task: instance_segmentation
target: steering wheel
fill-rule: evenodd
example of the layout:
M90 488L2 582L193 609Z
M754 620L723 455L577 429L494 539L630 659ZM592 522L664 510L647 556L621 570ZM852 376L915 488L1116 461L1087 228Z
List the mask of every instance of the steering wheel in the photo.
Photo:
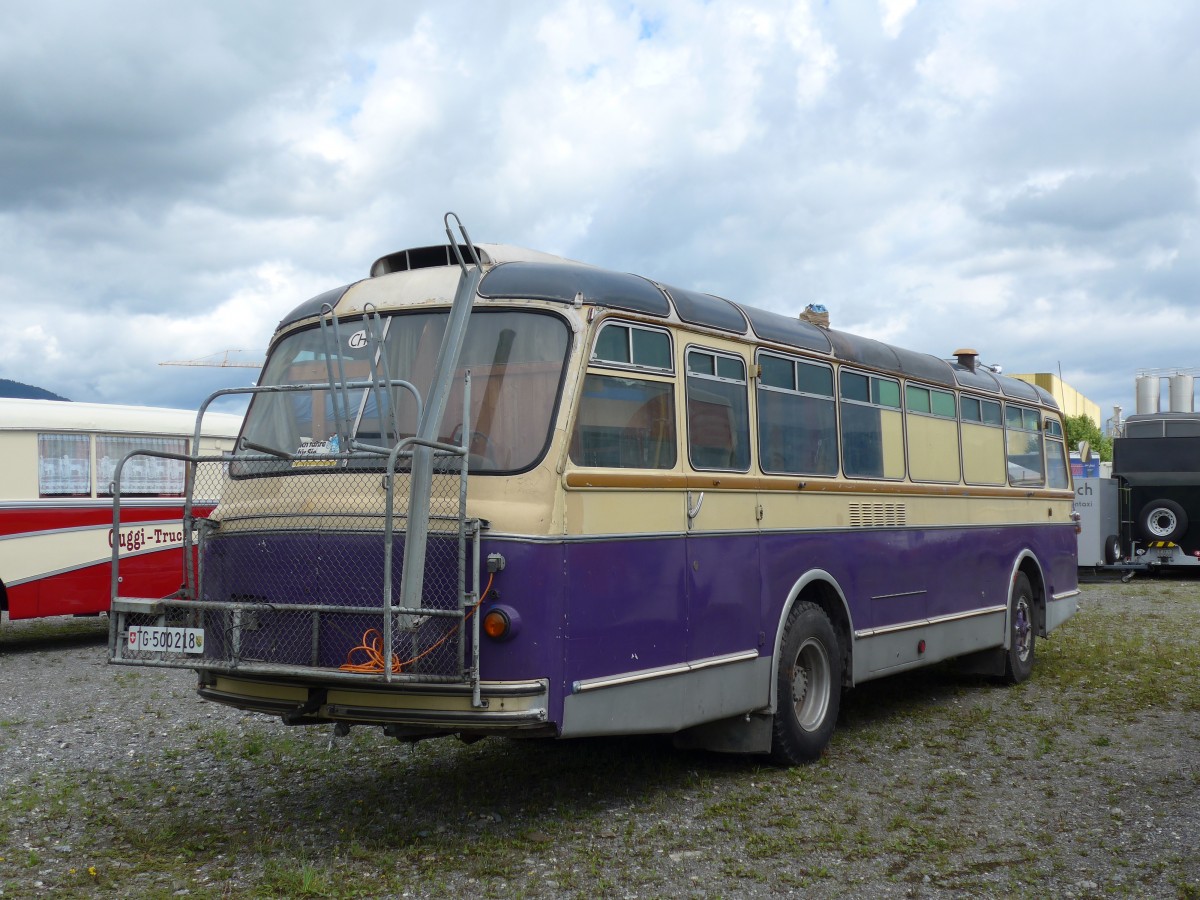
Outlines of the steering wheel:
M468 468L476 468L481 466L489 468L498 468L495 460L494 447L488 435L479 431L472 431L467 445L468 453ZM451 435L450 443L462 447L463 427L461 423L456 425Z

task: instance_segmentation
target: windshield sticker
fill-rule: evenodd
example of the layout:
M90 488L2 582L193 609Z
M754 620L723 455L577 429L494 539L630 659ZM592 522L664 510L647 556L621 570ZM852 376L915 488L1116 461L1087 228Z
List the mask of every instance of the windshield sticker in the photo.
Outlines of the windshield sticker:
M327 440L314 440L310 438L304 438L294 454L295 458L292 462L292 467L317 466L332 466L336 464L336 460L331 458L320 458L338 454L340 450L340 443L339 438L336 434Z

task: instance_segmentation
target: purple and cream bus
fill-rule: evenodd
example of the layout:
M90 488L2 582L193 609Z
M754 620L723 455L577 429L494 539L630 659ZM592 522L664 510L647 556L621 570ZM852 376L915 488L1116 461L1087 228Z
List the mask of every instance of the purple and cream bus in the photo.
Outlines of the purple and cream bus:
M1049 393L981 366L972 350L945 360L698 292L509 246L472 243L461 226L449 243L384 255L366 278L303 303L280 322L212 515L182 524L199 549L177 597L116 599L109 654L115 664L195 668L202 697L300 724L375 725L403 741L443 735L554 737L670 732L681 746L766 754L785 764L814 759L831 740L843 688L955 657L973 670L1020 683L1032 672L1035 644L1076 610L1076 522L1061 415Z

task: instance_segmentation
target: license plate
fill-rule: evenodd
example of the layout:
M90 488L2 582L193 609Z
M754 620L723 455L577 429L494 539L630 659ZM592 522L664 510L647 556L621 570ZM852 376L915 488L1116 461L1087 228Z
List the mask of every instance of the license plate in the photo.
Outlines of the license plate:
M198 654L202 653L204 648L204 630L200 628L145 626L131 626L127 633L127 642L129 651L146 653L159 652Z

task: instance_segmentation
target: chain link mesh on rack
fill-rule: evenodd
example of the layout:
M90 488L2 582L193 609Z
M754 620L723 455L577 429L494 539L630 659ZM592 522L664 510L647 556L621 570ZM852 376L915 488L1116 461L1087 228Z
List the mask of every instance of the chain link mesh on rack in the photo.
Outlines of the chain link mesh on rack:
M393 473L393 509L387 509L387 464L377 455L361 454L295 459L243 455L221 461L212 458L190 461L194 521L185 524L184 582L178 596L154 604L153 612L120 611L118 661L195 668L268 672L321 669L332 676L397 681L461 682L471 677L467 622L474 610L476 585L466 580L478 534L477 523L465 519L465 461L462 456L435 451L422 596L414 599L399 596L412 476L406 470ZM385 539L389 514L393 533L390 560ZM152 635L147 629L171 629Z

